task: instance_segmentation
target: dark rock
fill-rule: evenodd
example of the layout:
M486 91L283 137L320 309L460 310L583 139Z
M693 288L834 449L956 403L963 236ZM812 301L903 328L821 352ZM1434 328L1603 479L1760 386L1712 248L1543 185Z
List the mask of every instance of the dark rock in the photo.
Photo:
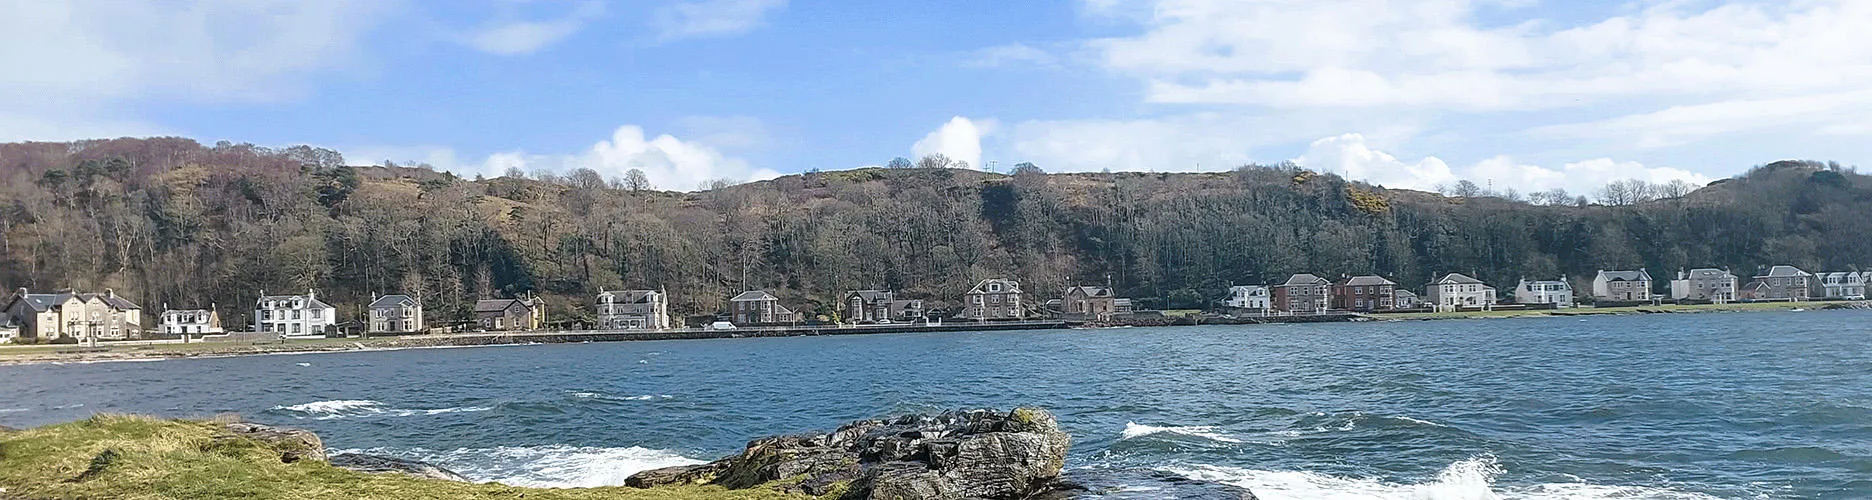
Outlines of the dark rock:
M462 482L472 482L471 480L446 468L423 462L375 455L359 454L342 454L330 457L329 462L334 466L355 471L376 474L403 474L423 478Z
M1035 496L1030 500L1137 500L1173 498L1185 500L1256 500L1256 496L1248 489L1221 483L1192 479L1164 471L1128 469L1120 470L1097 470L1077 469L1062 481L1055 483L1053 489Z
M278 427L246 422L232 422L224 425L224 430L230 434L216 437L217 441L233 438L245 438L255 440L281 452L281 462L292 463L301 460L325 461L327 458L322 441L316 434L306 430Z
M627 479L626 485L641 487L706 482L737 490L766 485L786 491L818 496L844 490L844 498L937 499L1022 499L1050 489L1060 475L1070 440L1050 414L1040 409L1021 408L1007 413L984 410L954 412L933 416L912 416L852 422L831 433L775 437L751 441L742 453L704 466L646 471Z

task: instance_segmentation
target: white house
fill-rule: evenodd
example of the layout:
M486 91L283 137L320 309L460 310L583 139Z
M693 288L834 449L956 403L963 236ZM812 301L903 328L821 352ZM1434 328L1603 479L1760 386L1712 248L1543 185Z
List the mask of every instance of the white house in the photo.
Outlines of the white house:
M1852 272L1832 272L1819 275L1823 289L1824 297L1830 299L1861 300L1866 298L1868 276L1872 276L1872 273Z
M226 331L221 327L217 309L212 305L209 309L183 310L168 309L168 304L164 304L164 311L161 316L159 328L161 333L166 336L201 335L220 334Z
M329 329L337 323L335 308L318 300L315 291L309 290L305 295L265 295L264 290L256 303L254 325L256 332L274 332L286 337L299 336L324 336Z
M1646 270L1641 268L1635 271L1612 271L1600 270L1593 280L1593 296L1596 301L1613 302L1648 302L1652 300L1651 288L1653 280Z
M601 290L596 299L598 329L608 330L637 329L668 329L671 323L667 307L667 298L664 292L657 290L635 290L613 291Z
M1240 285L1230 287L1228 297L1223 301L1227 307L1239 309L1246 309L1258 311L1266 311L1271 307L1269 287L1261 285Z
M1436 310L1440 312L1455 311L1466 308L1492 309L1497 300L1496 289L1478 280L1459 273L1450 273L1431 283L1427 288L1426 297Z
M1519 304L1551 304L1558 308L1570 308L1575 306L1574 290L1563 276L1560 280L1548 281L1533 281L1521 279L1513 292L1514 301Z
M1671 298L1677 301L1706 302L1721 304L1735 301L1739 283L1738 277L1726 270L1710 268L1700 268L1687 271L1680 270L1676 279L1670 282Z

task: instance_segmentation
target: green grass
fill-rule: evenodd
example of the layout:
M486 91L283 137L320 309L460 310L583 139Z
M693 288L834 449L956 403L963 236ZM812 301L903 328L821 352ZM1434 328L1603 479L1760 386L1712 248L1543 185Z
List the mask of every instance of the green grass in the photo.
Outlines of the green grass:
M358 345L383 348L403 346L412 342L409 338L381 337L366 339L296 339L281 343L277 342L256 344L227 342L201 342L140 345L114 344L110 342L100 342L97 347L105 349L101 352L63 353L59 351L89 350L93 346L68 344L0 345L0 363L15 362L70 361L160 357L223 355L338 349Z
M1589 307L1553 310L1512 310L1378 314L1372 316L1381 319L1420 320L1443 319L1528 317L1660 313L1682 313L1783 311L1797 308L1816 309L1826 306L1830 302L1765 302L1761 303L1734 303L1718 305L1687 305L1669 304L1653 306L1641 306L1594 308Z
M618 487L570 489L519 488L495 484L475 484L353 472L316 461L280 463L280 451L246 438L215 440L221 426L215 422L164 420L149 417L101 414L81 421L0 434L0 498L95 499L319 499L347 500L498 499L583 500L591 499L664 500L716 499L745 500L808 499L763 487L732 491L716 486L688 486L641 489Z

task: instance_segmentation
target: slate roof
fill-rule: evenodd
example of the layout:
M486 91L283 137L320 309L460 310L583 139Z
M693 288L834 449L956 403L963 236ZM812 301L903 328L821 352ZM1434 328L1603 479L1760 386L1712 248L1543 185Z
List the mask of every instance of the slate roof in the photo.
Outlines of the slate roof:
M778 300L776 296L764 290L751 290L742 293L732 298L730 302L755 301Z
M987 279L978 283L968 294L974 294L991 293L986 291L988 284L998 282L1005 286L1002 291L993 293L1022 293L1019 282L1007 279Z
M1094 298L1101 297L1109 297L1115 294L1110 287L1102 286L1079 286L1068 288L1067 293L1069 294L1076 289L1086 296Z
M71 294L27 294L16 299L23 301L32 309L36 312L43 312L53 307L61 304L73 296Z
M1484 284L1480 280L1458 273L1450 273L1439 279L1436 283L1441 284Z
M1780 265L1771 267L1767 274L1760 277L1789 277L1812 276L1812 275L1794 266Z
M1367 275L1363 276L1358 276L1347 279L1342 286L1373 286L1396 285L1396 283L1380 276L1372 275Z
M653 290L621 290L617 291L602 291L600 296L608 294L612 296L614 303L627 304L637 304L650 302L649 297L659 292Z
M847 295L857 295L863 302L875 302L883 300L890 300L895 296L891 292L879 290L858 290L847 292Z
M1608 281L1652 281L1651 276L1643 269L1635 271L1609 271L1603 270L1599 271L1599 276L1603 277Z
M491 313L502 312L508 309L513 304L518 303L524 306L530 306L525 301L518 299L481 299L476 302L475 309L475 313Z
M1317 276L1310 274L1303 273L1291 276L1289 280L1281 286L1291 286L1314 285L1329 284L1330 282Z
M1691 269L1687 274L1687 279L1723 279L1733 277L1731 273L1720 269L1708 268Z
M378 308L398 307L406 304L411 305L418 305L419 303L412 297L405 295L385 295L372 302L368 307L373 309Z
M268 301L279 300L308 299L306 295L272 295L270 296L263 296L258 299L257 303L263 303ZM319 300L314 297L308 300L308 309L320 309L333 308L332 306Z

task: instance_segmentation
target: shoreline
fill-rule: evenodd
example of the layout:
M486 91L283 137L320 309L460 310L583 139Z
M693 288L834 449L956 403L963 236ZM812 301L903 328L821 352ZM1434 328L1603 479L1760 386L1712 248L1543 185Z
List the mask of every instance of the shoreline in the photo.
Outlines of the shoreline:
M97 349L76 345L40 345L0 346L0 366L159 361L173 359L196 359L295 354L309 354L575 343L846 335L898 333L955 333L985 331L1045 330L1067 328L1067 323L1053 321L992 324L946 324L938 326L781 328L713 331L583 331L457 334L387 337L289 340L272 343L222 343L208 342L120 345L100 344ZM1872 310L1872 302L1861 301L1742 303L1718 305L1672 305L1546 310L1509 310L1430 313L1389 313L1364 315L1365 320L1381 322L1646 315L1651 314L1688 314L1782 312L1798 310ZM1197 325L1174 324L1165 327L1198 326L1254 326L1250 324L1201 323Z

